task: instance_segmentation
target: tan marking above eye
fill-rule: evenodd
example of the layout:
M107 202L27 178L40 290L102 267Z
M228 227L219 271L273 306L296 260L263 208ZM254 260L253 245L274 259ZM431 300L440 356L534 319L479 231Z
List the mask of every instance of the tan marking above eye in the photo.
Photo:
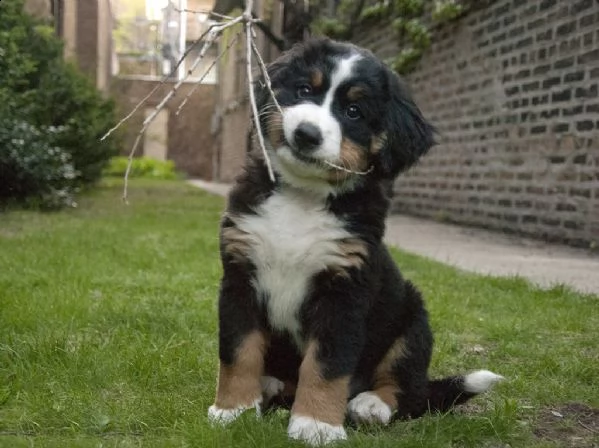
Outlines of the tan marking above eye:
M317 89L321 87L322 87L323 81L323 73L319 70L314 70L316 71L312 72L311 79L311 83L313 88Z
M360 86L354 86L349 88L347 94L347 98L351 101L356 101L361 98L365 97L367 92L365 88Z

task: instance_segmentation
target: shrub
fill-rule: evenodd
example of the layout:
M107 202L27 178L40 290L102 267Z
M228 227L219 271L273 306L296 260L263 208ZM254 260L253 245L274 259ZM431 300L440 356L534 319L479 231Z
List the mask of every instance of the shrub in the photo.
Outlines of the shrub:
M174 162L170 160L166 161L161 161L145 157L133 158L129 178L175 179L181 177L175 170ZM128 163L128 158L119 156L111 159L109 164L104 171L104 175L109 176L122 177L125 175Z
M0 198L1 202L24 201L45 208L54 208L75 205L74 198L78 174L73 165L70 154L58 147L54 146L50 143L56 135L63 133L65 129L53 128L38 128L22 120L0 115L0 179Z
M112 138L100 143L100 137L117 121L113 102L103 97L88 79L71 64L62 59L62 42L55 35L52 27L27 15L23 10L23 0L1 0L0 5L0 143L0 165L2 182L0 200L26 201L29 197L41 205L53 207L61 203L69 203L77 187L97 181L110 157L118 152L118 139Z
M104 133L114 125L116 121L115 107L112 101L104 99L87 78L82 75L73 65L60 62L50 64L47 71L41 79L33 101L38 104L47 104L53 107L36 108L31 116L36 122L56 126L65 126L69 131L58 134L54 144L66 149L71 155L74 165L81 174L81 183L91 183L99 179L104 168L112 156L118 154L118 140L112 139L102 142L100 140Z

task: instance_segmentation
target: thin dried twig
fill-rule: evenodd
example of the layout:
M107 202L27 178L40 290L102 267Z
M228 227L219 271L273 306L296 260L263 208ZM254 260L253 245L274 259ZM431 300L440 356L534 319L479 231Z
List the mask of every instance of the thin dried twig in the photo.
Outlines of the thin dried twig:
M249 95L253 118L259 142L263 153L269 176L271 181L275 183L275 178L271 162L265 144L264 137L262 133L253 85L252 62L252 22L251 9L253 1L251 0L247 0L246 5L246 9L243 16L246 17L246 63L248 82Z
M253 85L254 81L252 71L252 53L255 54L266 85L278 110L282 112L271 86L271 81L268 75L265 64L254 42L255 32L252 27L253 24L260 22L260 18L254 18L252 14L253 0L247 0L243 14L235 18L208 11L181 10L175 7L178 12L205 13L227 19L227 21L213 23L208 28L185 52L169 75L164 77L131 111L103 136L101 140L106 139L141 109L147 102L176 72L187 56L200 42L205 41L197 57L184 78L178 81L144 121L130 152L124 180L123 200L127 203L128 187L128 181L134 156L144 134L160 112L175 95L180 87L193 72L203 59L207 51L223 31L240 23L244 23L246 35L247 72L250 103L254 122L260 145L263 152L270 179L274 182L275 178L270 159L266 147L263 133L260 126L259 117ZM200 82L204 79L210 70L224 55L233 45L240 35L240 31L205 71L198 82L185 98L175 114L178 114Z
M366 175L373 171L375 165L371 165L366 171L357 171L340 166L326 160L324 160L324 163L329 166L338 170L340 170L348 173L362 175Z
M194 86L186 96L178 108L175 115L178 116L183 108L187 103L189 99L200 85L205 78L209 73L211 69L215 66L224 55L237 41L241 33L241 31L235 35L231 41L227 46L215 59L205 70L201 77L196 81Z
M597 433L599 432L595 429L589 426L584 423L579 419L576 421L585 429L593 433Z
M171 79L190 52L208 35L213 28L220 24L216 23L210 26L199 38L195 40L189 48L188 48L168 75L164 76L160 82L123 118L112 128L103 135L100 140L103 141L107 138L119 128L133 116L159 89Z
M172 9L177 12L182 13L182 12L194 14L205 14L209 16L212 16L228 20L232 20L235 18L230 16L203 9L181 9L173 6Z
M276 98L276 96L272 88L271 80L267 70L266 66L258 49L254 41L252 41L252 49L259 63L260 68L263 75L266 86L271 96L273 101L279 112L282 114L283 112Z
M204 44L197 57L188 71L185 76L176 83L169 92L154 109L154 110L144 121L128 157L128 163L125 175L123 199L127 204L128 190L128 179L133 161L133 159L142 137L145 133L150 125L169 101L173 98L180 87L187 79L191 73L195 70L204 57L207 51L221 33L225 30L239 23L243 22L244 18L242 15L233 20L213 26L208 32ZM142 106L137 105L137 109Z

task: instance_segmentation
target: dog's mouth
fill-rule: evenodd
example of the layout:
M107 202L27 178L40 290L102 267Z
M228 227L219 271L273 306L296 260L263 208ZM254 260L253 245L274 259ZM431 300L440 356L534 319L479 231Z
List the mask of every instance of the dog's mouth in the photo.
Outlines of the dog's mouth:
M322 160L307 155L298 149L294 146L288 144L288 148L289 147L293 156L301 162L310 165L316 166L322 168L326 168L326 166Z

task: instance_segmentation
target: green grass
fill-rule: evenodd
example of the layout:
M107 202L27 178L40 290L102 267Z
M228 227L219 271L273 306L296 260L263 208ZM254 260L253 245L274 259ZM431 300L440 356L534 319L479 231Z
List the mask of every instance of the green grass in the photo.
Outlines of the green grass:
M120 182L112 181L82 198L78 208L51 214L17 211L0 215L0 447L89 447L251 447L303 446L286 440L287 414L278 412L257 423L251 414L225 429L211 428L205 414L213 398L217 360L216 299L221 269L218 254L217 227L224 201L177 182L134 181L129 206L120 203ZM438 376L484 367L502 374L509 379L459 412L396 423L388 429L350 431L349 447L550 447L563 445L533 435L542 411L575 401L599 407L599 303L597 297L581 295L560 287L547 291L537 290L521 279L499 279L468 274L416 256L393 252L404 273L420 287L427 300L437 341L430 374Z

